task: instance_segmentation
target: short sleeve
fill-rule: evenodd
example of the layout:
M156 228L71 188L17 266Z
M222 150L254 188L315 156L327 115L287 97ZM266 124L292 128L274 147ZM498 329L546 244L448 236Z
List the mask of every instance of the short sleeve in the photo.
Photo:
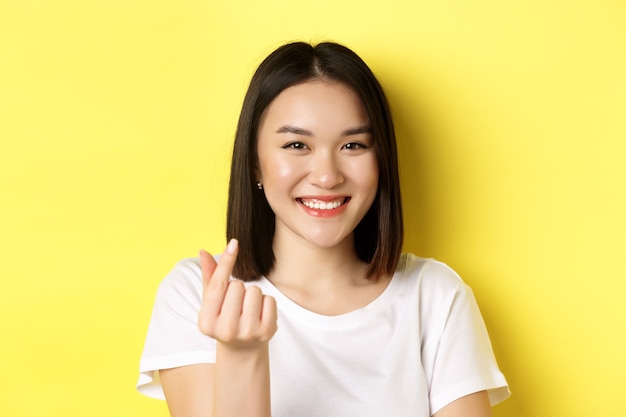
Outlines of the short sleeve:
M143 352L140 362L140 373L137 388L141 393L154 398L165 399L160 383L158 372L159 370L201 363L215 363L216 341L202 334L197 327L197 319L202 299L202 282L201 271L198 259L187 259L178 263L159 285L149 325Z
M432 268L437 271L430 283L426 284L431 286L431 297L423 302L425 310L423 327L426 333L423 337L422 355L424 368L429 380L430 392L431 413L435 413L445 406L457 399L476 392L486 390L492 405L500 402L507 398L510 394L506 380L498 367L486 327L472 291L453 271L443 264L433 261L427 268Z

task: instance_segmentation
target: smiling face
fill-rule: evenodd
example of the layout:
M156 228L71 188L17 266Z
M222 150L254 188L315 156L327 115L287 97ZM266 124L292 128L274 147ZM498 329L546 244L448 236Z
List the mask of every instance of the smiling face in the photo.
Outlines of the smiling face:
M268 202L276 217L274 245L304 243L321 248L331 248L346 242L352 246L352 233L372 204L376 196L378 183L378 165L368 117L359 98L348 86L335 82L313 80L287 88L272 101L265 111L258 130L258 179L262 184Z

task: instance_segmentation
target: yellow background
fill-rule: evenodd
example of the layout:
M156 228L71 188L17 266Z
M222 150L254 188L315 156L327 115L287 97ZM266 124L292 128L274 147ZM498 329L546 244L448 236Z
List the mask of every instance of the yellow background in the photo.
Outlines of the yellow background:
M448 262L473 286L490 331L498 360L510 383L514 396L494 409L496 417L621 415L626 407L624 392L626 376L626 285L624 278L626 219L626 6L622 0L474 0L414 1L322 0L302 3L291 1L1 0L0 5L0 415L13 416L166 416L165 403L143 397L134 391L139 358L156 286L178 259L195 255L200 247L219 253L224 245L224 216L230 147L242 98L253 69L268 52L287 40L337 40L353 48L370 64L388 92L397 123L407 226L406 250Z

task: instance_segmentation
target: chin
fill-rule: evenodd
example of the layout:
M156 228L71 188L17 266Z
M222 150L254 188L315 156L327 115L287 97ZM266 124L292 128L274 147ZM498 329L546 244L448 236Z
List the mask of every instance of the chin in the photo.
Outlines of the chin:
M351 236L316 236L314 237L310 236L305 239L312 245L317 247L321 249L331 249L336 247L346 242L346 238L347 239L351 237Z

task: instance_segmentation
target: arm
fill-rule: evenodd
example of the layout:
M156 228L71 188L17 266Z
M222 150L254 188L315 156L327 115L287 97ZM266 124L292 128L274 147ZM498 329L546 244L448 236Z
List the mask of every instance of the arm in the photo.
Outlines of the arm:
M204 417L208 417L212 416L212 400L215 380L214 375L215 364L197 364L186 366L163 370L159 371L162 387L166 397L168 408L172 417L183 416Z
M172 417L266 417L270 417L269 364L268 342L276 330L276 307L274 299L263 295L258 287L252 286L246 289L241 281L228 281L237 255L237 242L233 240L229 244L218 265L208 253L202 251L200 255L203 277L203 300L198 319L198 325L201 332L217 340L216 364L199 364L160 371L162 385Z
M481 391L460 398L449 404L433 415L433 417L492 417L491 405L486 391Z
M171 417L206 417L226 415L269 416L269 370L266 352L261 351L259 355L252 355L240 361L235 353L230 359L220 352L219 365L213 364L199 364L169 369L160 371L160 377ZM215 385L217 369L221 370L219 379L220 389ZM221 401L214 401L214 397L219 398ZM244 408L250 405L251 411Z

